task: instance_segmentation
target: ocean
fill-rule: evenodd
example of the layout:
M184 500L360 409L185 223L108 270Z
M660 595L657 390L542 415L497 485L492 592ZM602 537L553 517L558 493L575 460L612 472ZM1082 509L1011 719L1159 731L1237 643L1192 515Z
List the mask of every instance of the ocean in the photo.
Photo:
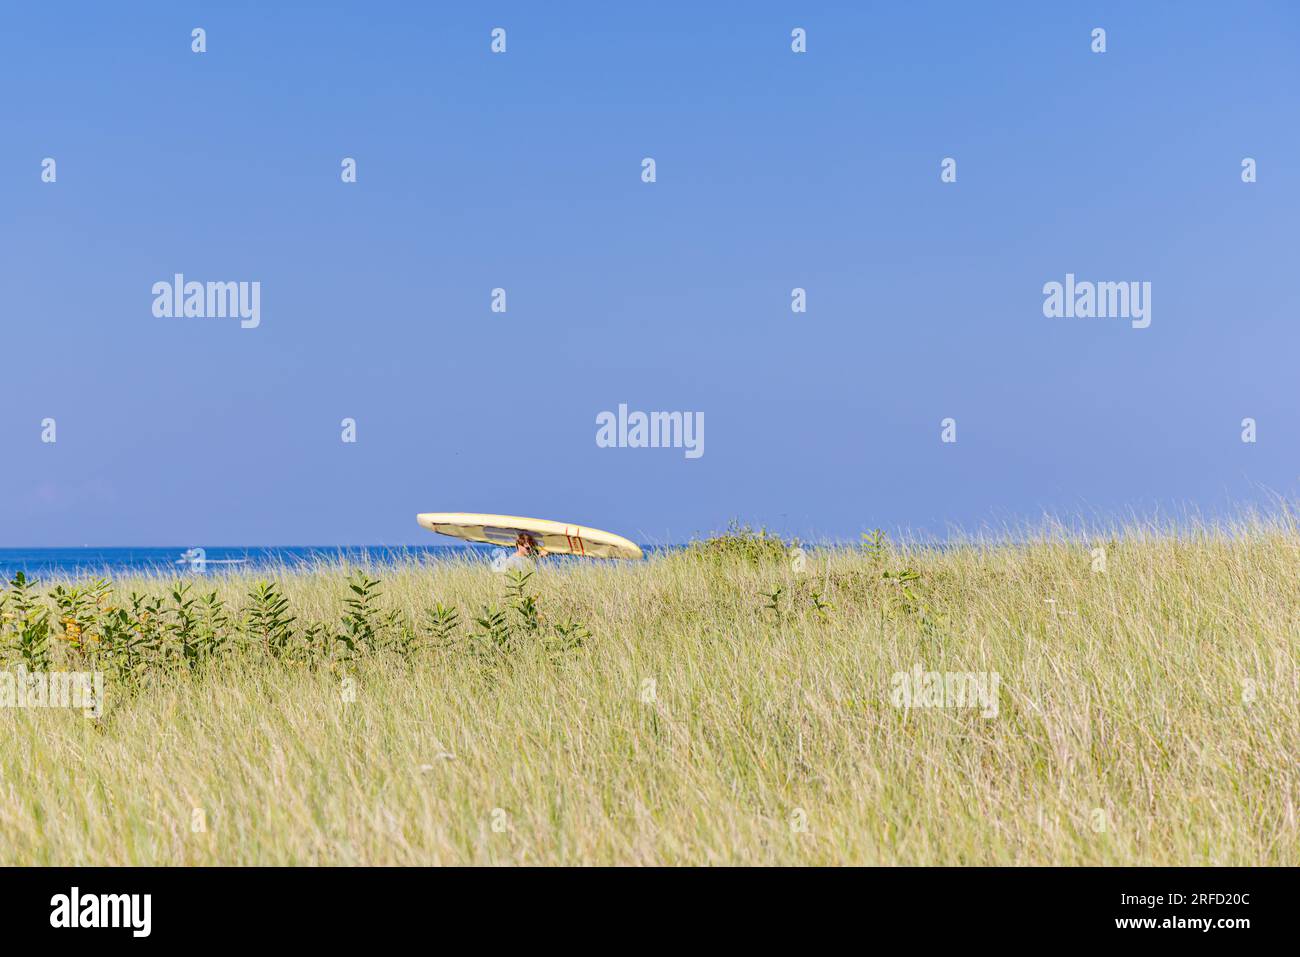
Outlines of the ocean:
M182 547L66 548L0 548L0 575L7 581L20 571L30 578L45 579L101 576L115 578L131 575L177 576L199 574L218 575L225 571L246 571L285 566L292 568L322 563L377 564L474 558L489 561L500 550L492 545L462 544L421 546L261 546L189 548Z

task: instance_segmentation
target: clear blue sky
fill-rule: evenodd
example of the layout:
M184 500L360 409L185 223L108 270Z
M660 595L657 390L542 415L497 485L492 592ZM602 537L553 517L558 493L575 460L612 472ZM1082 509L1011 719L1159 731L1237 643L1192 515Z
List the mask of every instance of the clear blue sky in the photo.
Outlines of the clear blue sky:
M9 4L0 31L0 286L3 290L0 546L432 543L413 518L424 510L500 511L582 522L651 542L680 541L738 518L806 537L851 539L870 526L934 531L1040 517L1194 507L1213 513L1271 490L1294 496L1299 475L1300 7L1292 3L754 4L175 2ZM1152 324L1044 317L1042 285L1070 272L1082 279L1152 282ZM191 279L260 281L262 323L153 317L151 285L179 271ZM706 454L689 460L679 450L597 448L595 416L618 408L703 412ZM809 53L790 52L791 28L807 28ZM342 157L358 159L358 183L340 182ZM507 289L508 313L489 311L490 289ZM508 53L491 54L489 31L506 28ZM808 289L808 313L790 312L794 286ZM191 53L191 28L206 28L208 53ZM1241 183L1241 159L1258 160L1258 183ZM940 183L940 161L957 159L958 182ZM1107 29L1107 53L1090 52L1090 30ZM358 442L340 442L342 418L357 419ZM57 159L57 183L40 182L42 158ZM944 417L957 420L957 443L939 442ZM1258 442L1240 441L1244 417L1258 420ZM640 182L645 156L656 158L658 182ZM57 443L41 443L43 418L57 420Z

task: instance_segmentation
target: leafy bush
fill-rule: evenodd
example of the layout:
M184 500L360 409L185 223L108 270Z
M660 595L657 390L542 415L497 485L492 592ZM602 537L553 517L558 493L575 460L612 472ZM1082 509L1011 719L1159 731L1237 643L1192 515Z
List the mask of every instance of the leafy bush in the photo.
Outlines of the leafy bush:
M105 670L120 687L134 687L150 675L175 670L197 674L218 657L236 655L289 665L340 668L364 656L393 655L409 663L422 653L469 654L480 660L497 660L530 644L557 658L578 651L592 636L586 627L569 619L549 625L542 613L540 596L531 589L533 572L516 572L509 577L503 608L490 607L473 619L474 630L465 637L459 610L438 602L415 621L399 610L384 608L380 581L359 570L347 578L341 613L336 622L299 622L279 584L260 580L248 590L246 606L233 616L216 591L196 594L190 581L171 581L164 596L131 593L124 602L115 601L112 583L99 579L82 586L56 585L46 593L20 572L0 592L0 662L19 661L30 671L46 672L57 666L85 663Z
M756 565L772 562L785 562L798 544L797 539L788 543L779 536L763 527L756 530L747 524L742 525L733 520L726 532L715 534L703 540L693 540L688 543L685 550L687 554L700 558L721 563L740 562Z

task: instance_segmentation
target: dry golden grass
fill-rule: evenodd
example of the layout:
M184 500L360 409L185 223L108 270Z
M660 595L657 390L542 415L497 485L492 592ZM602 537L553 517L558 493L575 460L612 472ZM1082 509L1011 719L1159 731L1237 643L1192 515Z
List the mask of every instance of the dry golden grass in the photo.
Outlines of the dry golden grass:
M409 663L390 653L314 670L249 653L233 653L195 678L181 667L129 694L114 689L98 722L73 711L0 709L0 862L28 864L1300 864L1300 687L1300 538L1290 529L1253 528L1229 537L1130 535L1108 545L1105 572L1094 571L1088 545L1061 540L868 554L848 549L809 552L802 572L785 560L716 559L675 553L639 565L544 566L531 581L547 620L573 616L593 632L581 650L551 654L526 638L514 652L488 657L422 646ZM480 563L382 569L385 604L418 616L438 599L467 616L501 603L506 581ZM1001 681L996 718L965 707L897 708L891 701L891 677L916 665L939 672L995 672ZM345 587L339 569L279 576L299 619L336 619ZM213 579L232 607L241 606L248 580ZM910 598L881 572L917 571ZM343 678L351 675L356 701L343 701ZM781 616L765 607L779 585ZM119 582L119 591L162 585Z

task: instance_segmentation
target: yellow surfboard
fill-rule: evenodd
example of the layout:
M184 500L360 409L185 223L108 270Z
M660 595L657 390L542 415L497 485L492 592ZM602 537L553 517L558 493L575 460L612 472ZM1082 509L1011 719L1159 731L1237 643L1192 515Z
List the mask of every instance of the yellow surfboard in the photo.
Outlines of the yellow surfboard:
M486 513L422 513L417 516L418 523L429 530L461 539L512 547L521 545L539 554L567 554L601 558L642 559L642 549L626 538L598 529L541 519Z

